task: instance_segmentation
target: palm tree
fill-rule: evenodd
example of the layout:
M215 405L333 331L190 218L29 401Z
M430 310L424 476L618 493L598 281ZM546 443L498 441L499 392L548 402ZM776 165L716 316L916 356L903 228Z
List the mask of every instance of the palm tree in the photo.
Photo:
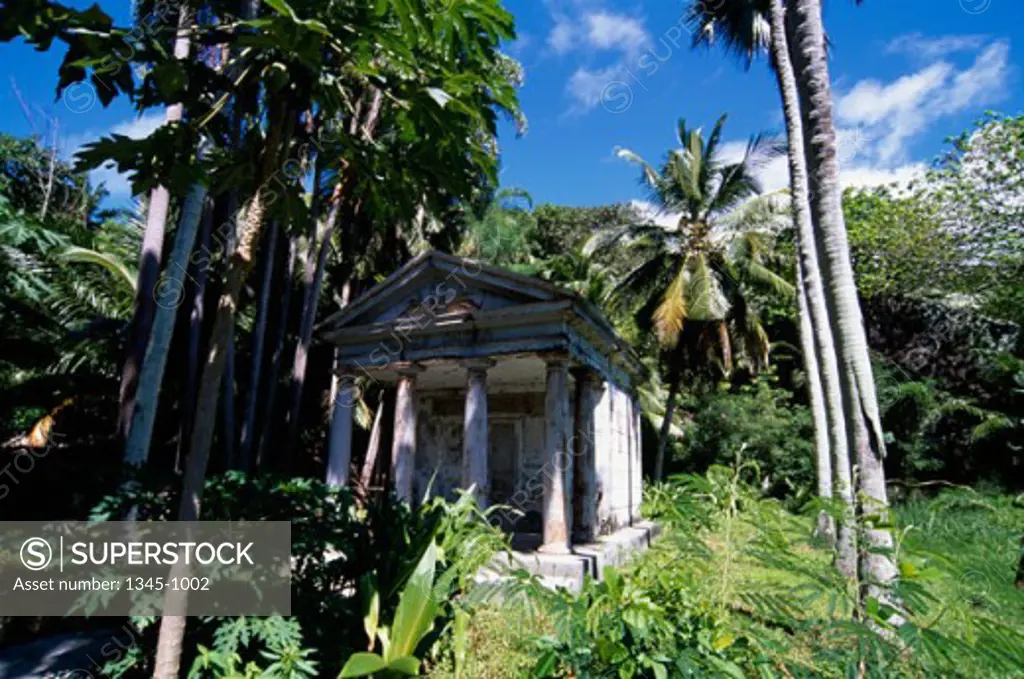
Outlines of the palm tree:
M787 5L785 19L789 56L794 69L802 122L806 132L803 144L811 188L809 205L815 228L815 243L821 259L826 301L840 366L840 379L849 444L855 454L858 470L857 483L858 506L866 544L860 551L859 569L862 600L892 601L890 588L898 574L891 556L893 537L885 527L888 508L883 462L885 447L868 347L856 290L842 210L832 101L820 0L793 0Z
M188 262L199 227L208 192L203 184L196 184L184 202L180 221L164 280L152 289L160 295L150 295L158 307L151 327L151 337L137 382L137 389L131 414L131 423L127 430L124 459L126 466L138 468L144 466L148 459L165 369L170 352L178 306L184 295ZM135 297L148 296L143 292Z
M134 308L129 330L127 353L122 371L119 400L118 435L126 440L130 429L140 377L155 317L157 313L156 288L160 271L166 224L170 206L170 194L167 186L159 185L152 189L148 202L148 210L140 256L136 289L142 293L136 295ZM173 57L180 61L188 60L190 50L189 30L194 19L194 13L184 1L179 8L177 29L173 46ZM170 125L180 122L183 116L183 104L177 103L167 106L164 123ZM148 412L153 406L147 403L142 406Z
M503 189L497 193L480 218L470 217L467 226L467 237L461 248L460 254L531 275L537 273L532 251L533 234L536 229L536 221L532 214L533 200L526 191L518 189Z
M807 172L803 151L803 131L795 78L789 57L785 27L785 10L781 0L730 0L711 6L701 2L693 4L685 15L696 45L711 45L718 40L749 67L756 56L767 52L781 94L787 130L792 203L792 222L796 226L799 333L815 430L815 444L818 474L818 494L824 501L832 500L834 490L845 510L846 520L840 522L836 552L837 568L851 577L856 571L856 546L854 526L850 456L844 417L838 365L821 279L809 203ZM822 511L817 532L828 539L835 533L830 516Z
M720 146L725 119L723 114L706 138L701 128L689 128L682 119L677 130L679 148L671 150L659 170L628 149L618 149L617 155L642 167L642 182L650 188L650 200L662 214L679 216L666 224L631 224L601 231L586 244L587 255L624 241L641 261L612 288L611 298L621 296L643 302L638 319L642 325L652 325L661 346L667 350L669 396L659 438L654 478L661 480L664 468L664 455L682 378L681 364L692 344L680 341L686 324L697 331L688 334L702 355L713 349L725 375L733 370L734 335L755 369L767 360L768 341L753 306L745 301L749 283L769 287L777 292L791 290L790 285L762 264L760 238L744 233L738 208L748 211L754 208L743 204L762 192L754 171L775 152L776 146L759 136L751 139L740 162L728 163L721 158Z

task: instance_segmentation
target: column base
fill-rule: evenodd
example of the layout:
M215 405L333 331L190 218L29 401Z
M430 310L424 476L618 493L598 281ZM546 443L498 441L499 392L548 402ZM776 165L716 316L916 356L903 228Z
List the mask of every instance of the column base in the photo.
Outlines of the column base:
M578 531L573 533L572 539L574 544L593 542L597 537L597 532L594 530L586 530L584 531Z
M560 542L548 543L540 545L536 550L538 553L549 554L561 554L565 555L573 553L571 547L567 544Z

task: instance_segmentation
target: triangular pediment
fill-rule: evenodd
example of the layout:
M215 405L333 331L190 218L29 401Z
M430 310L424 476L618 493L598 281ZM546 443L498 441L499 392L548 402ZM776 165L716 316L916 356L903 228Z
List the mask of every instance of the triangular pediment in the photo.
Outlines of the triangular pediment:
M472 314L480 312L488 312L525 304L574 299L574 294L540 280L488 265L430 250L416 257L386 279L353 301L349 306L328 318L322 325L323 330L332 331L344 328L395 322L404 318L414 318L426 311L435 316L450 314Z

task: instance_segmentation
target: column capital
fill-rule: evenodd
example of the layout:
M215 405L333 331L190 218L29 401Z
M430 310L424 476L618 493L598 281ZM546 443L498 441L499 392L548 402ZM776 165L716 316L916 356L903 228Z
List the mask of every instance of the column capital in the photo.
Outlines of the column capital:
M566 354L541 354L539 357L545 361L548 370L568 369L570 363L570 357Z
M588 366L576 366L569 369L577 383L597 384L600 380L600 377L597 372Z
M406 363L395 363L391 365L394 368L398 375L405 377L413 377L425 371L425 367L418 363L412 362Z
M459 364L468 371L473 372L485 372L496 365L496 361L489 358L471 358L467 359L459 360Z

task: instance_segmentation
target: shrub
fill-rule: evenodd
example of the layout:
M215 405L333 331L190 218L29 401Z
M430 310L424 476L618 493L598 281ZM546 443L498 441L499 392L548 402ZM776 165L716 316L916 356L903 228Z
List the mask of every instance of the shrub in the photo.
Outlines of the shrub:
M794 403L790 392L775 386L775 376L768 374L755 379L751 384L719 390L701 399L686 430L681 465L686 472L703 473L715 464L730 465L734 460L735 452L744 446L744 459L756 463L763 488L773 497L787 497L797 504L805 501L814 485L815 476L812 422L809 410L804 406Z
M182 666L192 668L191 676L217 677L257 675L288 677L335 676L353 653L373 650L377 627L364 625L369 595L373 598L378 621L393 621L411 577L430 553L436 604L415 642L415 657L422 660L455 617L460 594L469 588L473 576L499 549L508 549L504 535L490 524L469 493L452 503L435 497L412 511L389 495L365 504L357 503L349 491L309 479L262 477L253 479L235 471L206 480L202 520L287 520L292 522L292 616L288 618L253 618L241 617L189 618L188 642ZM172 495L129 484L118 494L107 498L93 510L94 520L122 516L133 506L141 517L159 520L168 518L178 501ZM143 676L154 654L153 619L135 619L134 624L144 632L138 649L106 671L114 676Z

